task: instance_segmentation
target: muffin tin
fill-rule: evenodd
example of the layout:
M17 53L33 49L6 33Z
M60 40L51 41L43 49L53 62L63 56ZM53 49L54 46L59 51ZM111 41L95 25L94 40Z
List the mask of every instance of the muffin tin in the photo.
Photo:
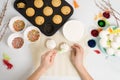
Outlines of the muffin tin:
M48 36L51 36L56 33L58 29L60 29L65 22L70 18L73 13L73 9L71 5L69 4L64 0L16 0L14 3L14 8L21 14L30 22L35 26L38 27L41 31L43 33ZM37 7L35 5L34 1L44 1L41 3L36 3ZM61 1L61 3L58 2ZM38 5L42 4L41 5L41 6ZM19 8L18 6L19 3ZM58 4L60 5L57 5Z

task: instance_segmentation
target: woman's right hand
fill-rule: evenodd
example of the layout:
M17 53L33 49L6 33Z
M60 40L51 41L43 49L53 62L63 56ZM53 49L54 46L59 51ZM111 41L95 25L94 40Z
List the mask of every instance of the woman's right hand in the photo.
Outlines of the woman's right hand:
M83 65L83 59L84 51L82 47L78 44L74 44L72 47L71 60L73 64L76 68L78 68Z

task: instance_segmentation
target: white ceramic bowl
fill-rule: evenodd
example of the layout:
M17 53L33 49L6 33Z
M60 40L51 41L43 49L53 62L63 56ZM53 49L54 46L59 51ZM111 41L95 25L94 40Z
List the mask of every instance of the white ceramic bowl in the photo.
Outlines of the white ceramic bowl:
M79 41L83 38L84 32L84 27L85 27L80 21L76 20L71 20L67 22L66 22L63 27L63 34L66 39L70 41L75 42Z
M13 34L11 34L8 38L7 42L9 47L13 48L13 49L18 49L18 48L15 48L13 47L12 42L15 38L20 37L24 40L23 35L19 33L13 33ZM23 43L23 46L21 48L23 47L25 42ZM20 49L20 48L19 49Z
M28 37L27 34L28 36L29 31L33 30L37 30L40 34L38 35L40 35L38 40L35 41L35 42L40 40L41 34L40 30L36 27L34 26L30 26L29 28L28 26L24 32L24 39L29 42L31 42Z
M22 20L25 24L25 25L23 30L21 30L22 32L25 28L26 26L26 22L24 18L19 16L15 16L17 17L14 17L10 20L9 25L10 30L13 32L20 32L20 31L16 31L13 26L14 22L18 20Z

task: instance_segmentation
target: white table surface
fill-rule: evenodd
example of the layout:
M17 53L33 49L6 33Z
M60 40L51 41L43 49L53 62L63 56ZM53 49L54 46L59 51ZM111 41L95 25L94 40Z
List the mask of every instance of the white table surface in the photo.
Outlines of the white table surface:
M41 44L40 42L36 43L30 45L26 44L25 45L22 49L18 50L16 50L9 48L6 42L6 41L8 37L11 33L9 29L8 30L7 34L4 37L2 41L1 43L0 41L0 80L26 80L26 79L31 73L34 69L34 60L33 56L35 56L37 52L38 53L40 48L43 47L44 49L44 46L39 45ZM95 80L120 80L120 58L110 57L107 59L106 59L104 54L96 55L98 54L96 54L86 46L86 40L91 37L89 36L88 36L84 40L79 42L82 44L83 44L87 51L89 52L85 59L85 66L88 71L94 79ZM82 22L86 25L84 29L88 30L94 26L94 17L100 10L95 6L94 1L95 0L77 0L80 6L77 10L76 8L73 15L71 18L72 19L80 20ZM50 76L49 74L53 75L51 74L54 73L49 71L49 73L44 75L40 80L80 80L78 76L74 75L70 76L71 75L66 75L63 73L64 75L58 75L54 74L54 76ZM9 4L7 8L6 14L4 18L3 24L11 18L17 15L21 15L13 8L13 4L14 0L9 0ZM12 70L7 70L5 66L3 65L2 60L3 57L2 56L3 53L7 53L11 58L11 61L9 62L13 63L14 66ZM119 6L120 1L111 0L112 4L115 9L120 11L120 4ZM54 35L57 36L59 35L59 37L64 38L62 34L61 30L60 30ZM4 4L6 0L0 0L0 11L1 13L1 9ZM42 34L41 42L42 41L49 37L47 37ZM62 68L68 67L66 66L61 66L61 68L56 70L57 71L62 70ZM73 0L66 0L71 4L72 4ZM28 21L28 26L31 25ZM63 39L61 40L65 41L67 40ZM66 54L62 54L63 57ZM54 40L54 36L50 38L53 38ZM68 70L68 72L67 74L70 72ZM85 36L87 34L86 32ZM81 42L83 42L85 43L81 43ZM66 61L62 60L63 61L65 62ZM32 46L32 51L31 49ZM62 72L64 72L63 70ZM65 72L67 72L66 70Z

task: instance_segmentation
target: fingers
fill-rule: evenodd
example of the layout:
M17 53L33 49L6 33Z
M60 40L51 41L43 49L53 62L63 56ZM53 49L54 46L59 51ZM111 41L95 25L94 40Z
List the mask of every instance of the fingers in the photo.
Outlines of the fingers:
M80 53L80 48L77 47L73 45L72 47L74 51L74 55L76 55L79 51Z
M74 61L74 60L80 51L80 49L78 47L74 46L72 46L73 49L71 53L71 60Z
M51 50L47 52L46 55L47 57L48 55L48 57L53 55L57 53L56 52L55 50Z
M54 61L56 54L53 54L50 59L51 62L55 62Z
M81 51L83 52L83 50L82 46L78 44L74 44L73 46L78 47L80 50Z
M82 46L76 43L73 45L77 47L80 49L82 48Z
M76 55L75 51L72 50L71 53L71 60L73 60Z
M56 51L54 50L52 50L47 53L47 58L51 59L50 60L50 62L53 62L56 55Z

